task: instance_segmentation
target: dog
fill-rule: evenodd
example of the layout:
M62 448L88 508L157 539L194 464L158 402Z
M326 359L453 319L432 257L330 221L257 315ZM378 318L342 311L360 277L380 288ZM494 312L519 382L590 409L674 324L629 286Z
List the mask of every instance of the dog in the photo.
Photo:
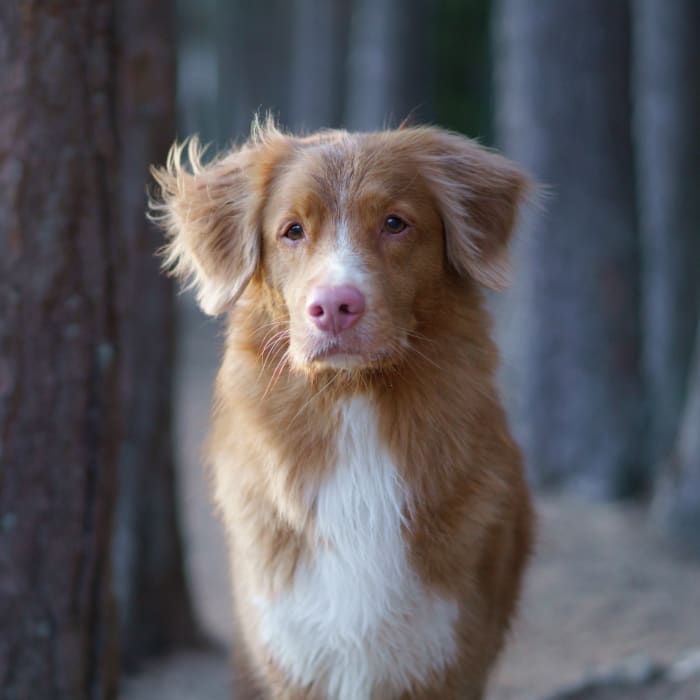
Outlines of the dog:
M308 136L289 136L269 120L255 122L248 142L204 164L197 140L172 147L166 166L152 170L160 190L150 207L165 231L164 266L173 275L190 282L205 313L227 316L225 351L217 379L207 455L212 469L214 498L225 527L230 552L236 639L234 651L235 697L298 700L482 699L489 671L503 645L515 609L532 538L533 516L518 448L511 437L495 385L498 356L492 339L484 292L507 284L509 238L530 181L513 163L462 136L432 127L407 127L375 133L322 132Z

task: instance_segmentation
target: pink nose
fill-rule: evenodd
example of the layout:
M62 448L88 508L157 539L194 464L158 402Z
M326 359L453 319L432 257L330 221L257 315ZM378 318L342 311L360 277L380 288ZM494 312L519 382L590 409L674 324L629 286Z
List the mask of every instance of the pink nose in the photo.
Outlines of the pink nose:
M340 286L319 286L314 289L309 300L307 311L319 329L326 332L338 333L351 327L358 321L365 309L365 297L355 286L345 285Z

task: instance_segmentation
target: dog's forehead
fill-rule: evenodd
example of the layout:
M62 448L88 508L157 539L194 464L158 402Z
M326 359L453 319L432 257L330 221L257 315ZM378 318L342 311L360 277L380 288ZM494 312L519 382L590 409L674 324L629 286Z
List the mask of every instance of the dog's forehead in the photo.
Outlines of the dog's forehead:
M284 181L293 194L306 198L311 195L333 209L344 209L352 205L413 197L421 191L421 183L416 164L407 156L392 149L390 139L378 140L371 135L355 134L333 141L304 145L289 164Z

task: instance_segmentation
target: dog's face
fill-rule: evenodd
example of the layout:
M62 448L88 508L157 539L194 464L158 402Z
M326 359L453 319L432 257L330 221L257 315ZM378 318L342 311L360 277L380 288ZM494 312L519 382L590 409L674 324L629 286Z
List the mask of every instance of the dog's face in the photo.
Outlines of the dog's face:
M231 307L252 279L266 291L256 302L268 305L271 322L283 325L288 334L290 363L297 370L310 371L325 367L356 369L395 363L421 331L421 323L439 308L446 281L462 276L496 289L504 283L507 270L506 249L519 200L527 184L523 175L508 161L457 135L430 128L412 128L373 134L330 132L307 138L288 137L268 125L247 146L203 168L195 149L190 149L191 173L183 169L177 149L172 153L167 170L154 171L164 194L160 208L170 236L166 259L177 273L193 277L203 309L215 315Z
M439 284L444 268L444 243L440 216L422 178L416 176L415 164L403 154L394 152L376 138L365 136L309 145L293 153L280 171L264 208L262 231L263 238L261 263L264 278L281 296L289 316L291 363L299 369L315 365L353 368L392 361L406 345L408 337L416 328L418 308L439 296Z

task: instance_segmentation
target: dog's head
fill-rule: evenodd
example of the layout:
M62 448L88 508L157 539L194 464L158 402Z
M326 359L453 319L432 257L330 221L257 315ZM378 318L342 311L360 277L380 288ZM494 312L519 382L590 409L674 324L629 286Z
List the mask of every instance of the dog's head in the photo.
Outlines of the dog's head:
M446 285L470 281L495 289L505 285L508 277L507 247L519 202L527 187L526 177L509 161L456 134L425 126L363 135L334 130L303 138L285 135L269 123L255 126L251 139L242 147L203 166L196 142L190 142L188 168L183 164L182 147L173 147L166 168L153 171L161 189L161 199L151 206L167 230L166 266L179 276L191 279L204 312L215 315L230 309L248 286L261 292L251 300L267 307L272 322L284 323L289 333L289 353L292 367L303 370L325 367L361 368L395 362L429 315L440 309Z

